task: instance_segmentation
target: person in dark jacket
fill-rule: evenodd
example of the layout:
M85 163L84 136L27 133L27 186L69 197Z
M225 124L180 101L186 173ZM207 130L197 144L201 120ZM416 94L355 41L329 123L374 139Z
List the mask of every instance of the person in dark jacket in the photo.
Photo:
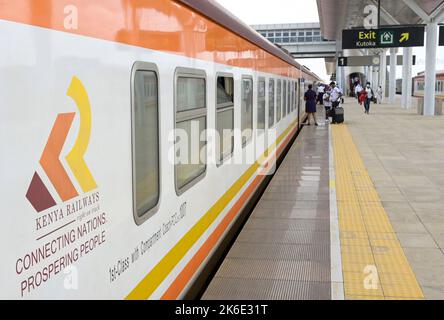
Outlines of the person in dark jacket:
M318 125L316 118L317 95L315 91L313 91L313 87L314 86L310 85L308 87L308 91L306 92L304 96L304 100L306 101L306 112L308 115L307 119L308 123L307 125L310 125L310 114L313 118L314 122L317 127Z

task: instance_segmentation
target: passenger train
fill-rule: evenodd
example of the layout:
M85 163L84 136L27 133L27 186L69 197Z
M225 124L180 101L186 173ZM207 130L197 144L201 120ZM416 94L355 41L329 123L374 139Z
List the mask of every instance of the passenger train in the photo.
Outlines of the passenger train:
M296 138L303 118L302 98L306 85L321 80L213 1L187 0L116 0L98 1L76 0L2 0L0 4L0 191L1 198L0 249L2 255L0 270L0 298L5 299L179 299L197 297L206 280L275 168L273 159L279 159ZM254 155L253 161L234 161L247 155ZM214 140L210 136L211 130L216 133Z
M425 78L424 73L420 73L415 77L413 77L413 84L412 88L414 97L424 97L425 82ZM440 71L441 72L437 72L436 77L435 87L436 97L442 99L444 99L444 72Z

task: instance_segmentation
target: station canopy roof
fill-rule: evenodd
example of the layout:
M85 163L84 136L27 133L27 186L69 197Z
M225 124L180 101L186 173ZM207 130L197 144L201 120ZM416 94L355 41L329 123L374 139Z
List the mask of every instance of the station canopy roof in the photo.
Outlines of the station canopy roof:
M378 0L317 0L322 33L327 40L342 40L342 30L360 27L363 27L364 19L369 15L364 12L366 6L371 5L378 6ZM425 23L427 18L434 18L438 23L442 21L444 13L444 0L381 0L381 25L412 25Z

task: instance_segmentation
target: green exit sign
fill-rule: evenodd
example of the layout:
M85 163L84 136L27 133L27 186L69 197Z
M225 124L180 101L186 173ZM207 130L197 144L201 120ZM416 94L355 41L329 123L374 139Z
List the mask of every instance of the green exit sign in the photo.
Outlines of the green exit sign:
M424 46L424 37L425 27L386 27L388 28L374 29L363 29L343 30L343 37L342 39L343 49L381 48L413 47Z

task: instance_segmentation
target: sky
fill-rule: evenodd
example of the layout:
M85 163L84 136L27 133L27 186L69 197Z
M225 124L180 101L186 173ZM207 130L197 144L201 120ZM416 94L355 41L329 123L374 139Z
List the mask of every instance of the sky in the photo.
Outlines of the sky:
M319 22L319 19L316 0L215 0L240 19L249 25L256 24L292 23ZM326 73L325 63L324 59L298 59L297 61L308 67L319 76L328 81L329 77ZM417 65L413 67L413 75L425 70L425 48L413 48L413 54L417 56ZM444 70L444 53L444 47L439 47L437 55L437 70ZM402 67L397 67L397 77L402 78ZM397 54L402 56L402 49L400 49ZM303 8L300 7L303 2Z

